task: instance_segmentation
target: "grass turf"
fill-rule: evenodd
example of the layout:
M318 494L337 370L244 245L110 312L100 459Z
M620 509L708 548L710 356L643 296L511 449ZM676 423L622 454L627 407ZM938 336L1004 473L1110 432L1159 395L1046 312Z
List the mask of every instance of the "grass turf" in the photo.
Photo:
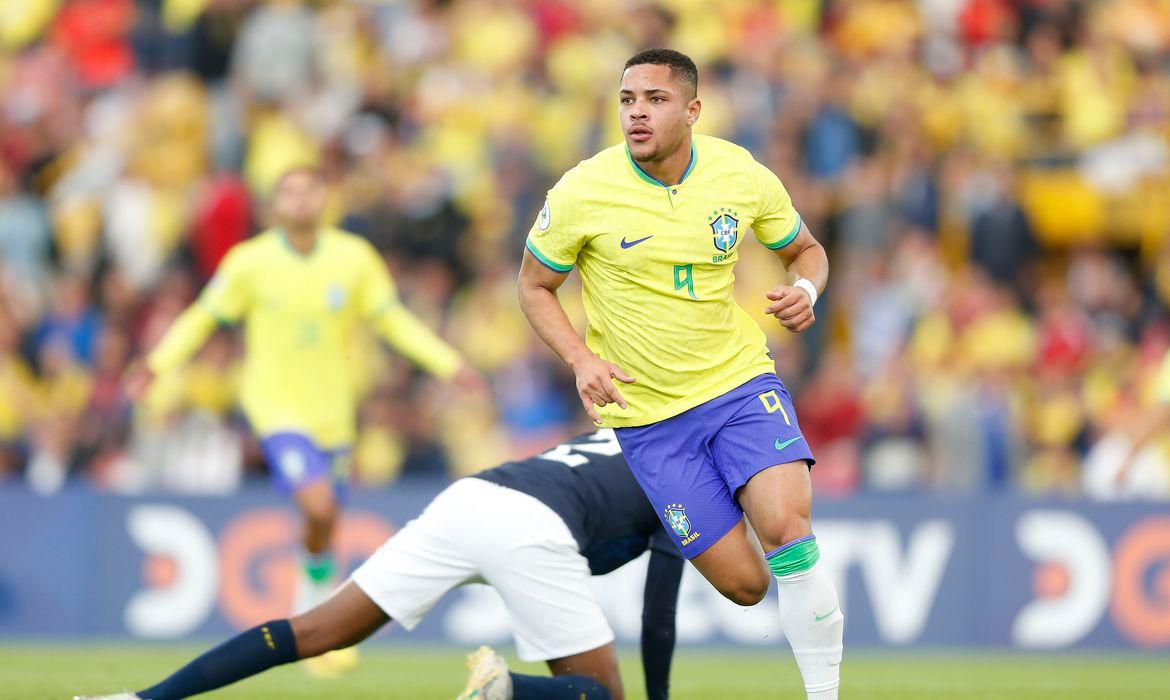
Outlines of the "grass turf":
M845 700L984 699L1080 699L1125 698L1129 700L1170 698L1170 662L1163 656L1112 653L1107 655L1065 654L1054 655L973 653L858 653L847 655L841 695ZM0 699L71 698L73 694L139 689L164 677L201 650L193 646L57 645L36 646L0 644ZM359 667L338 680L312 679L298 666L280 668L203 697L244 700L279 700L305 698L408 700L452 699L462 688L465 675L459 650L372 646L364 648ZM787 651L685 650L676 656L672 680L672 699L687 700L776 698L798 700L804 697L797 668ZM644 698L640 666L633 651L621 656L628 699ZM545 673L541 664L520 664L509 656L514 671Z

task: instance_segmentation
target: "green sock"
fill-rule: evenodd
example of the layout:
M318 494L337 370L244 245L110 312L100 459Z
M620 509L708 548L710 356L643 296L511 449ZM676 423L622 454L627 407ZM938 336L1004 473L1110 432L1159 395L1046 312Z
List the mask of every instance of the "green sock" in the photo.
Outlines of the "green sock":
M304 561L304 570L309 579L316 583L321 583L329 581L333 579L336 573L337 568L335 560L331 553L325 552L317 554L309 554Z
M765 556L774 575L778 578L805 571L813 567L819 559L819 549L814 536L810 534L780 547Z

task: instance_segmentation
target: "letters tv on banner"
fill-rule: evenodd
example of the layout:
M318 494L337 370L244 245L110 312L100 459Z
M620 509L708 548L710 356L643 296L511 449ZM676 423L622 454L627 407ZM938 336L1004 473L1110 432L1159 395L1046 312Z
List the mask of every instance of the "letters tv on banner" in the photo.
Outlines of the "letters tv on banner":
M951 500L910 496L861 498L817 504L816 530L825 562L837 581L847 618L847 643L856 646L985 646L1033 649L1108 648L1170 649L1170 512L1165 506L1024 501L1003 497ZM123 498L76 491L49 500L11 489L0 493L0 637L120 637L155 640L216 637L287 613L291 605L299 525L285 501L261 490L230 498ZM774 597L747 611L724 600L688 566L679 608L679 639L682 644L773 645L779 637ZM391 629L386 640L468 645L509 641L507 616L495 593L485 586L468 586L449 595L412 634ZM443 484L402 484L387 492L355 492L339 534L339 556L351 569L422 508ZM618 639L634 643L639 635L644 559L594 582Z

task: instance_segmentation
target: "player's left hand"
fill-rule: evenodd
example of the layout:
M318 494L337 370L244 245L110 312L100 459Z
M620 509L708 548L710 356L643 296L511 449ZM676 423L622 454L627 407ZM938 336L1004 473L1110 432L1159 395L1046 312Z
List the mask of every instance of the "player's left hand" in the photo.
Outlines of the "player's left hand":
M815 321L815 317L809 293L798 287L779 285L765 296L774 302L765 308L765 313L775 316L782 326L792 332L797 333L803 332L813 325Z

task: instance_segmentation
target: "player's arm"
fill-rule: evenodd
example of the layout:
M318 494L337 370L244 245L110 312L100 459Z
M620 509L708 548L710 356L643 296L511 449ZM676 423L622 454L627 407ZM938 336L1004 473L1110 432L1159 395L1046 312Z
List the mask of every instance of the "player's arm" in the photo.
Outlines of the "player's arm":
M648 700L667 700L669 696L669 678L676 637L676 617L678 596L684 563L677 553L669 553L656 547L651 552L644 595L641 642L641 651Z
M793 285L779 285L765 295L773 302L766 307L765 312L776 317L784 327L794 332L801 332L812 326L815 321L814 304L827 285L828 275L828 259L825 250L813 236L805 224L801 220L798 232L791 242L774 251L794 278Z
M536 333L574 372L579 397L587 413L596 425L602 423L596 408L615 402L624 409L627 405L612 379L632 384L635 380L616 364L603 360L590 351L571 324L557 295L557 291L567 278L568 272L555 270L526 249L523 256L518 284L518 291L520 307Z
M454 380L470 389L478 390L482 388L478 373L470 369L461 354L441 338L402 303L382 258L372 247L366 247L362 255L365 274L362 291L364 311L374 329L387 344L406 359L439 379L446 381Z
M215 275L196 301L182 313L168 329L163 337L147 356L145 362L134 367L127 377L126 390L132 399L141 400L156 376L172 372L183 366L206 342L218 326L235 324L243 316L248 304L245 264L238 249L233 249L221 263Z
M765 295L771 302L764 311L776 317L784 327L793 332L801 332L812 326L815 321L813 306L827 285L828 275L828 259L823 247L816 241L796 210L787 191L775 174L761 164L753 162L752 167L759 207L759 211L752 225L757 240L777 254L793 278L791 284L779 285Z

